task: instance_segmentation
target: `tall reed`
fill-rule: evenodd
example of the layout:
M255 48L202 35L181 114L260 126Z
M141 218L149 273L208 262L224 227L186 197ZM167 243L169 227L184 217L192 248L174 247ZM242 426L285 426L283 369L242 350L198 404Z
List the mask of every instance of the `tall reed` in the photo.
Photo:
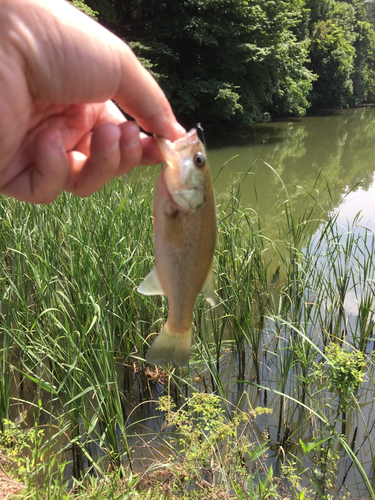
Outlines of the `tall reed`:
M155 178L143 177L132 182L117 181L86 201L64 194L50 207L26 205L4 197L0 199L0 333L1 337L0 424L3 431L25 408L29 411L28 425L51 429L39 449L45 457L66 456L69 463L65 469L75 486L90 477L99 480L111 469L120 479L136 473L144 455L134 462L135 450L155 457L155 445L164 441L159 418L148 420L155 415L155 405L146 402L169 393L179 406L199 392L219 394L228 421L235 422L234 403L245 412L256 406L272 406L273 415L259 408L251 432L262 439L283 465L294 460L312 485L316 479L306 469L315 456L319 440L327 439L327 445L316 466L323 470L323 461L340 448L364 479L369 495L373 495L369 478L371 465L361 466L362 449L348 446L354 434L347 424L344 437L336 433L338 413L327 411L331 400L340 402L340 387L326 385L314 374L318 365L330 366L326 352L333 341L343 351L363 352L369 380L373 380L372 335L375 322L373 302L374 260L374 236L356 220L344 230L337 223L337 215L322 214L318 199L306 192L306 209L297 217L290 189L281 185L286 198L280 208L277 232L270 230L253 210L241 206L240 191L234 188L220 198L218 206L218 240L214 266L217 284L217 306L211 311L200 297L193 315L195 338L190 366L183 370L147 367L144 360L149 344L165 320L168 305L165 298L140 296L135 290L153 264L152 221L152 192ZM358 408L340 408L341 416L355 420L357 427L371 429L370 415L359 410L365 393L371 398L374 388L365 379L351 397L358 402ZM331 480L344 489L348 475L340 470L335 478L325 476L327 492ZM251 472L257 455L245 452L241 467ZM373 442L369 437L363 445L372 456ZM356 301L357 309L349 316L347 308ZM215 450L214 456L222 470L223 462ZM258 482L267 480L259 474Z

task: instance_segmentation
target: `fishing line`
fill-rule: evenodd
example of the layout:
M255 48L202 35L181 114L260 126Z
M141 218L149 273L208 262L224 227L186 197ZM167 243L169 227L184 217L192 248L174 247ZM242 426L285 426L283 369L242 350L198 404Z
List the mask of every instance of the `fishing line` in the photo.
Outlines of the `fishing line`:
M197 128L200 132L202 137L202 141L207 152L207 147L205 137L204 130L202 126L201 127L201 123L197 123Z

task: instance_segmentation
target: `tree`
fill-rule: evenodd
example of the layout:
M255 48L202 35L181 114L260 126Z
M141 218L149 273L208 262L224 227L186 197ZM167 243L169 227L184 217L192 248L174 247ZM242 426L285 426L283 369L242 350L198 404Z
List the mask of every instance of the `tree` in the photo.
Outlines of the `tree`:
M137 54L152 72L165 91L177 113L194 121L203 121L221 122L233 120L247 123L267 119L270 115L290 113L303 114L308 106L307 98L313 78L311 71L306 68L308 45L305 40L298 40L294 30L301 20L303 0L276 1L272 0L186 0L180 3L173 0L133 0L128 9L125 36Z
M372 11L375 20L375 1L355 0L181 0L85 0L88 6L98 12L99 21L129 43L146 68L150 70L166 93L178 117L187 125L201 121L218 123L227 122L249 123L266 120L273 116L289 114L303 115L311 102L317 107L341 107L375 97L375 30L368 17Z
M353 95L352 104L357 104L361 102L374 100L375 96L374 90L375 80L375 32L374 27L369 20L369 14L366 8L367 3L371 4L373 2L365 2L362 0L351 0L356 14L356 21L354 29L356 34L356 39L354 45L356 55L354 63L354 71L352 76L353 84Z
M121 36L122 30L122 26L124 22L123 9L122 0L85 0L84 4L85 3L88 7L96 12L98 21L108 29L113 32L119 36ZM128 3L127 0L123 3Z
M310 54L311 58L310 69L320 76L314 84L311 98L313 105L319 107L341 107L348 104L353 105L374 98L374 84L375 68L374 64L375 36L374 27L369 20L371 12L375 14L375 5L374 1L356 0L306 0L306 6L310 8L309 21L309 32L311 40Z
M335 108L345 106L348 99L353 93L353 83L351 77L354 67L355 50L353 44L356 37L354 32L355 14L354 7L345 2L338 2L331 0L318 1L314 0L308 3L311 7L311 17L310 32L311 42L310 51L311 63L310 67L313 72L318 75L318 80L314 82L311 97L313 105L320 107L330 107Z
M71 2L73 5L74 6L85 13L90 17L91 17L96 20L98 19L97 16L99 14L98 12L93 10L85 4L85 2L81 0L71 0Z

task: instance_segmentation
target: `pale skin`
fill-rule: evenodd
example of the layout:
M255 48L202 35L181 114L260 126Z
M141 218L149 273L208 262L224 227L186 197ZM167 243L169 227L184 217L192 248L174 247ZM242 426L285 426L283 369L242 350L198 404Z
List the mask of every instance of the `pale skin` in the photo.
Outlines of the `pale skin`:
M141 133L137 124L126 120L112 99L118 104L149 133L163 136L172 141L182 136L185 131L177 122L165 96L153 78L142 66L126 44L85 15L63 0L0 0L0 193L33 203L50 203L64 190L80 196L88 196L99 189L111 179L130 171L138 164L155 164L162 160L154 138Z

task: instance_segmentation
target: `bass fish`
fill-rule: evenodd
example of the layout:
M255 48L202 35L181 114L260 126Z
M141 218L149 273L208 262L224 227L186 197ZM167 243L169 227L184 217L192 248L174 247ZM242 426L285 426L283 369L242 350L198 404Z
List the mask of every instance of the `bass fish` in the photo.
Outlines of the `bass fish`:
M151 364L161 364L166 361L179 366L188 365L192 339L192 314L197 294L203 292L211 306L215 306L214 289L214 280L212 268L213 258L216 241L216 208L211 176L204 146L198 137L196 129L193 129L184 136L173 142L161 137L156 138L158 146L166 162L157 182L154 203L154 231L155 265L138 288L138 292L147 295L155 295L164 294L168 300L169 312L167 320L147 354L146 361Z

